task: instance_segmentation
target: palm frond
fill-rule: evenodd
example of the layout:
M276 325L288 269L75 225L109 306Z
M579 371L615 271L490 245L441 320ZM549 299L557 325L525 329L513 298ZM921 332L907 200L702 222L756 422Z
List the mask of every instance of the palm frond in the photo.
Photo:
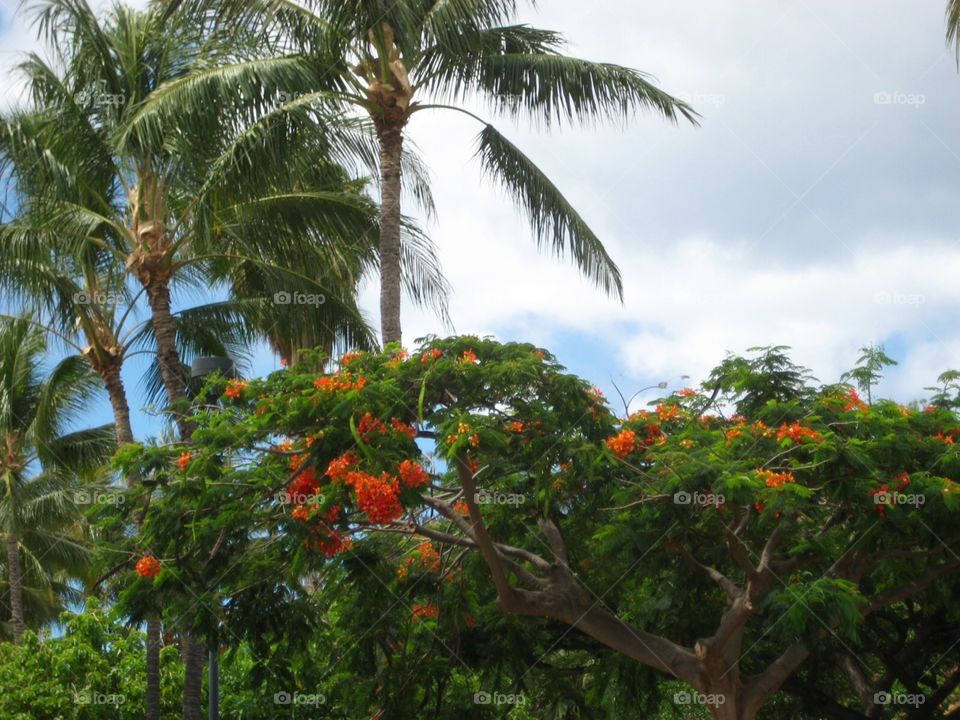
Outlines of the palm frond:
M960 67L960 0L949 0L947 10L946 21L947 19L947 43L954 46L958 65Z
M437 54L435 74L428 84L440 95L460 100L472 91L481 92L497 112L514 118L528 116L547 127L564 122L591 124L608 119L624 122L640 111L652 110L673 123L682 117L696 125L698 115L689 105L661 90L650 76L632 69L612 64L592 62L552 52L510 52L505 50L498 52L488 52L467 56Z
M478 156L486 173L501 184L520 209L526 214L539 248L548 243L556 256L569 255L582 273L608 294L614 294L622 300L622 280L618 269L598 238L559 190L531 160L492 126L488 124L478 137Z

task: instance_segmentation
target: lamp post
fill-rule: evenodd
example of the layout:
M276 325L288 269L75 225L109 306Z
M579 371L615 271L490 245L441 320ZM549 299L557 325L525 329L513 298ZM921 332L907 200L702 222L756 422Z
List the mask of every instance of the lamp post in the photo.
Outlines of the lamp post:
M237 377L236 365L232 359L224 357L198 357L191 364L191 375L190 390L193 397L198 393L207 377L218 372L228 378L233 379ZM217 634L215 630L209 639L208 662L208 720L219 720L219 651ZM211 399L219 405L219 396Z

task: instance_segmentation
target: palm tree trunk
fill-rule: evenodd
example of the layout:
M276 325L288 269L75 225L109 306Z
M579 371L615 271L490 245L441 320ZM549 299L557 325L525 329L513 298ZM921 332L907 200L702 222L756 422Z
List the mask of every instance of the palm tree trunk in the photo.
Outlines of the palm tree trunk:
M146 670L146 720L160 720L161 700L160 667L159 655L160 651L161 623L160 619L148 619L147 624Z
M7 537L8 566L11 619L14 645L19 645L24 632L24 624L22 590L22 576L19 549L17 537L11 532Z
M185 380L183 375L181 361L176 343L176 324L171 310L169 286L165 283L150 283L145 287L151 310L151 319L157 344L157 352L161 375L170 405L177 404L187 397ZM180 640L183 644L184 686L182 701L183 720L202 720L201 690L204 661L203 645L189 633L183 633ZM189 442L194 426L182 412L175 410L174 417L182 441Z
M111 403L114 419L116 439L118 447L134 442L129 406L123 381L120 372L120 366L118 362L115 366L105 367L100 373L106 388Z
M102 367L101 375L107 390L113 412L115 424L115 431L118 447L134 441L129 406L121 374L121 362ZM145 720L160 720L160 701L161 693L159 652L160 648L161 624L160 619L149 619L147 623L146 656L146 711ZM128 488L135 486L139 480L139 476L133 475L127 479Z
M193 636L184 633L181 637L182 649L182 657L185 667L185 679L182 704L183 720L203 720L201 707L202 675L204 664L204 646Z
M186 383L182 371L181 361L176 342L176 322L171 311L169 286L165 283L151 283L145 287L151 309L151 320L157 344L157 353L161 376L170 404L178 403L186 397ZM188 441L192 431L192 426L182 413L176 412L174 417L183 441Z
M379 253L381 277L381 291L380 302L382 343L401 342L401 322L400 317L401 301L401 159L403 138L401 126L387 124L379 130L381 189L380 233Z

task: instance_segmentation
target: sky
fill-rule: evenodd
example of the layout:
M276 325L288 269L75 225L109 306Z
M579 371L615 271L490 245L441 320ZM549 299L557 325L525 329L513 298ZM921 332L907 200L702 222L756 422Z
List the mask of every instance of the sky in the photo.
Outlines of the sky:
M453 113L426 111L415 115L408 132L430 168L439 217L428 227L455 293L450 301L454 328L444 328L431 313L404 305L404 342L427 334L468 333L534 342L551 350L562 363L615 398L614 384L628 395L664 380L673 388L699 383L727 354L758 345L783 344L823 382L833 382L855 363L860 346L881 342L900 365L888 371L879 393L904 401L919 397L945 368L960 368L960 222L960 134L960 72L944 41L944 0L777 0L545 1L520 19L567 35L570 55L629 66L653 75L663 89L690 102L701 115L700 126L670 124L649 113L622 123L545 129L492 116L481 103L474 106L541 166L597 233L624 275L624 303L604 296L562 259L538 252L524 219L505 195L484 178L472 157L480 124ZM20 53L38 47L11 0L0 0L0 86L8 103L19 91L7 71ZM375 277L362 288L362 308L377 323L377 285ZM259 374L278 367L279 360L261 349L251 371ZM135 424L139 432L153 431L156 425L141 413ZM136 388L138 368L129 368L128 386Z

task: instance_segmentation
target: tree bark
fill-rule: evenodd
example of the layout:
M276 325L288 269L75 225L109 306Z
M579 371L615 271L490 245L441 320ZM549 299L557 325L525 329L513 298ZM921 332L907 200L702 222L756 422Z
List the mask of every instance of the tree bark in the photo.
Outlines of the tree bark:
M171 310L169 285L165 282L149 283L145 288L151 310L151 320L157 344L157 354L161 376L170 404L178 403L186 397L186 383L176 342L176 322ZM193 426L181 412L175 412L174 418L180 433L181 440L189 441Z
M102 368L100 373L106 387L113 411L117 443L118 447L134 442L129 406L121 374L121 361ZM147 623L146 656L146 720L160 720L160 703L161 693L159 653L160 649L161 623L160 619L149 619ZM135 487L139 480L137 474L127 478L127 487Z
M381 281L380 309L381 315L381 332L383 344L401 341L401 197L402 181L401 177L402 127L391 123L379 127L381 190L380 230L379 250Z
M147 620L146 671L146 720L160 720L161 702L160 663L159 659L161 632L161 621L155 618Z
M151 319L157 344L157 352L161 375L170 405L181 402L186 396L186 384L176 343L176 323L171 310L169 286L165 281L147 284L146 290L152 313ZM184 720L202 720L201 690L204 661L203 645L188 632L181 635L184 650L184 685L182 708ZM194 425L180 410L174 410L174 418L182 441L189 443Z
M106 368L100 373L105 385L112 408L114 418L115 432L118 447L134 442L130 414L130 410L125 391L125 387L121 376L119 362L115 367Z
M22 576L18 540L15 534L11 533L7 537L8 568L11 616L14 645L20 645L24 631L24 623L22 591Z
M182 657L185 668L185 678L182 703L183 720L203 720L202 711L202 676L204 664L204 646L192 635L185 633L181 635L182 651Z

